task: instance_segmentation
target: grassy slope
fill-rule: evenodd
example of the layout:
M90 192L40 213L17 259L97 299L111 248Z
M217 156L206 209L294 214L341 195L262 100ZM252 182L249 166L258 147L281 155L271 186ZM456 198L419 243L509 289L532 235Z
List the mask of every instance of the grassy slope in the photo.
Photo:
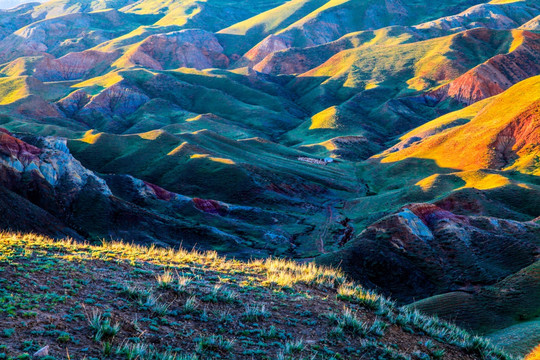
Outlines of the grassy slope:
M443 16L446 12L464 8L479 1L459 1L439 3L437 7L426 6L426 0L415 0L400 4L394 7L382 1L372 1L330 0L322 4L315 0L308 2L295 2L283 6L286 15L285 19L289 20L302 17L285 28L281 29L286 23L276 22L275 10L271 10L245 22L239 24L223 31L238 34L244 34L257 33L260 28L271 29L275 28L277 34L285 34L294 36L294 46L302 46L311 36L315 26L320 25L325 28L327 19L335 20L335 17L339 17L339 22L336 27L337 33L329 34L330 40L335 40L337 35L345 35L345 33L376 27L382 27L394 24L412 24ZM307 14L303 14L316 6L319 6ZM374 19L373 14L378 15Z
M540 341L540 319L540 262L536 262L528 267L512 275L493 285L481 289L475 293L455 292L440 295L430 298L421 300L411 305L424 312L432 314L437 314L442 317L451 316L457 323L465 324L485 334L491 334L490 337L510 349L524 355Z
M405 140L414 137L425 137L422 141L400 151L386 153L381 157L384 163L396 162L408 158L430 159L436 162L437 166L465 170L474 170L491 167L496 156L494 145L497 138L506 128L522 121L527 122L529 131L525 127L518 136L528 134L533 138L538 127L538 116L534 114L540 103L540 77L536 76L519 83L500 95L487 99L483 102L433 121L405 135L400 139ZM508 168L531 174L538 174L538 146L533 143L523 148L519 148L520 140L508 146L516 146L517 158L507 164ZM459 125L456 121L460 119L465 119L466 123Z
M326 0L294 0L272 9L219 31L220 37L224 43L226 50L230 53L235 53L240 55L246 52L266 36L284 29L324 4Z
M156 25L165 26L175 25L187 28L202 28L211 31L217 31L235 23L241 21L282 4L283 0L258 0L251 2L249 7L243 6L236 1L226 0L196 1L192 0L179 2L170 0L143 0L127 6L121 10L141 14L163 14L162 18L156 22Z
M399 44L399 36L382 32L378 34L382 39L376 37L373 45L364 45L353 49L341 51L316 68L300 75L290 82L289 86L300 98L298 102L312 111L311 119L286 135L288 140L305 144L318 143L340 135L362 135L374 138L395 135L421 124L425 119L435 117L437 110L420 104L402 114L394 113L396 104L390 104L391 100L414 95L444 83L455 78L491 57L509 50L514 39L511 31L471 30L462 33L411 43ZM438 105L443 110L447 103ZM392 45L392 38L398 43Z
M452 325L396 306L391 302L350 283L337 271L278 260L254 261L247 263L220 258L214 253L203 253L139 247L116 243L93 246L65 241L56 241L38 236L2 233L0 237L0 267L3 277L0 288L0 352L4 358L24 358L48 344L51 359L65 357L95 359L193 359L238 358L283 359L309 358L314 359L417 359L429 356L448 359L512 359L483 339L472 335Z
M487 169L493 158L494 138L517 117L530 121L521 133L534 137L535 131L525 130L538 128L538 116L526 110L538 102L540 77L534 77L516 85L500 95L472 105L456 112L450 113L421 126L401 137L401 142L384 153L359 166L358 177L367 182L371 192L370 196L362 197L350 202L348 206L348 216L356 220L362 228L388 212L411 202L433 202L451 195L461 194L462 198L480 204L484 215L527 221L536 217L540 209L538 202L528 200L537 198L540 193L540 183L538 179L538 146L532 143L516 151L513 162L503 169ZM521 116L522 112L529 115Z
M332 189L346 190L354 187L354 178L351 174L349 163L333 166L315 166L297 161L298 157L306 154L269 142L260 142L256 139L241 141L230 140L210 131L205 130L200 132L179 134L175 136L163 131L156 131L140 134L121 136L106 134L88 134L80 140L71 142L70 146L75 154L89 167L105 173L115 170L153 181L173 191L182 192L187 195L190 191L194 191L196 196L216 196L225 201L233 201L235 197L253 187L250 174L255 167L255 172L267 172L268 180L281 181L291 176L297 176L326 186ZM139 166L134 166L134 159L138 159ZM204 193L197 194L197 189L203 189ZM236 201L244 199L236 197Z
M301 75L290 85L308 102L319 96L321 92L328 92L339 101L346 100L359 91L372 89L376 86L388 86L387 92L397 87L400 91L413 93L420 90L424 90L454 78L478 64L497 54L508 51L513 40L512 33L505 31L474 30L438 38L407 44L399 44L392 46L384 46L389 40L381 42L383 46L360 47L338 53L320 66ZM382 32L381 36L388 36ZM460 59L459 64L455 60Z
M214 70L200 71L192 69L182 68L175 71L153 72L142 69L130 70L121 70L87 80L73 86L74 89L83 89L90 94L94 95L124 80L138 87L152 98L156 97L170 102L169 107L164 107L160 112L152 114L146 114L143 108L130 119L126 120L123 129L113 129L107 128L110 124L106 121L101 128L97 123L95 128L118 132L124 130L139 123L148 121L148 116L152 117L172 110L170 106L174 105L195 114L213 114L226 119L247 131L254 130L254 134L263 133L270 135L274 133L282 133L288 128L293 128L301 121L289 113L294 111L298 114L298 109L290 100L277 96L276 90L271 84L267 83L257 87L249 78L231 72Z

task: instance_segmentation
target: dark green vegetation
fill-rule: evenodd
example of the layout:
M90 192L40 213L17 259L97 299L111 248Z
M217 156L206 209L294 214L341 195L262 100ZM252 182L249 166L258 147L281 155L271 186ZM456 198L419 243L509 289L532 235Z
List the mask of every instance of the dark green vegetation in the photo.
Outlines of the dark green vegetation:
M428 313L437 314L481 335L488 335L520 356L535 346L539 312L540 190L540 4L533 0L402 1L398 0L210 0L206 1L132 0L54 0L0 12L0 228L94 242L111 238L142 244L212 250L242 259L282 256L337 266L366 287ZM113 343L116 322L101 313L93 313L95 338L107 353L149 351L155 346ZM349 312L341 314L336 308L332 333L362 338L385 332L383 323L356 323ZM239 351L230 334L197 334L198 343L185 350L191 353ZM185 311L202 318L201 297L211 304L236 300L218 292L190 294ZM165 284L155 298L130 299L146 303L147 311L165 315L173 295ZM315 354L310 343L300 343L297 337L283 339L281 350L301 358ZM246 308L250 321L265 319L264 308ZM268 322L263 330L271 339L279 324ZM69 335L58 333L59 340L69 343ZM150 304L160 296L169 302ZM156 347L163 355L170 349Z

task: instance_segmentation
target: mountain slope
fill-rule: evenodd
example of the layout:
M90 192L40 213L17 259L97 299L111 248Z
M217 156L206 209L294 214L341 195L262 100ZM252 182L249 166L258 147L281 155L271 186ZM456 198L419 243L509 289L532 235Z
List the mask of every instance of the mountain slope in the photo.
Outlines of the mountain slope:
M184 357L194 359L257 357L263 359L296 356L309 356L315 359L323 359L329 356L361 359L379 357L405 358L438 354L450 359L481 359L487 357L504 360L514 359L482 338L471 335L451 324L406 310L352 283L345 282L343 274L336 271L279 260L243 262L226 260L212 252L206 253L161 250L114 243L98 246L56 241L38 236L2 233L0 237L2 272L14 282L0 291L6 299L1 308L10 313L10 318L0 317L4 337L2 351L9 356L28 357L41 349L41 355L62 356L66 353L117 359L139 358L143 359ZM47 286L39 285L43 276L48 276ZM36 285L22 288L22 281ZM48 322L40 321L43 316L47 316Z
M399 0L203 0L51 0L0 12L0 228L89 241L106 238L173 248L194 247L244 259L276 256L340 265L347 275L396 298L402 304L412 303L476 331L482 331L514 353L523 355L535 345L536 311L525 299L535 299L534 265L538 255L538 221L540 214L539 147L540 65L539 2L532 0L403 1ZM344 349L367 345L356 338L313 340L313 319L305 319L306 351L290 356L329 358L368 358L390 356L413 360L443 355L418 343L419 329L406 336L392 325L400 356L370 339L363 355ZM251 345L255 327L236 331L241 344L232 345L232 357L265 358L260 348ZM476 358L484 340L476 339L462 350L441 344L450 358ZM282 346L265 342L268 358L277 358ZM171 339L161 337L160 351L173 351ZM180 352L193 352L196 344L182 342ZM395 323L423 318L403 313ZM94 357L99 357L95 343L88 346ZM388 276L394 268L407 276ZM18 349L10 348L8 356L19 355ZM341 289L341 298L355 291ZM460 297L462 307L450 306ZM183 330L199 326L198 319ZM500 319L500 328L490 319Z
M380 157L383 162L392 162L414 157L435 160L439 166L463 170L473 170L482 168L499 169L515 169L525 173L538 174L538 165L535 160L539 155L538 148L540 129L540 118L538 114L540 103L540 77L536 76L519 83L497 97L490 98L475 106L476 114L470 115L470 110L466 109L453 113L429 123L403 137L401 143ZM466 122L459 124L458 119L466 119Z

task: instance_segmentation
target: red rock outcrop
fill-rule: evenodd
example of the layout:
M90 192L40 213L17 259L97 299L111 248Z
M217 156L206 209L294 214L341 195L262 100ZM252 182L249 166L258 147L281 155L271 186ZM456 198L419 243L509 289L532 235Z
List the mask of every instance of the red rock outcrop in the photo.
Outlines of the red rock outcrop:
M246 53L240 61L243 63L247 63L251 65L257 64L271 54L278 51L288 49L292 47L292 40L284 36L276 35L271 35L266 38L263 41ZM268 68L269 64L262 64L258 69Z
M8 156L13 159L18 159L21 163L26 164L37 160L42 151L38 148L22 141L12 136L8 131L4 129L0 129L0 153Z
M44 56L43 60L36 65L33 76L42 81L55 81L83 79L89 75L99 73L99 69L103 70L109 66L118 57L118 53L114 52L104 52L91 50L80 52L73 52L57 59L49 55Z
M212 214L219 215L224 215L228 211L228 207L225 204L215 200L207 199L193 198L192 200L196 208L201 211Z
M493 142L488 145L488 149L492 149L492 155L490 158L489 168L497 169L501 169L507 166L517 159L522 149L527 149L531 150L534 147L538 148L540 145L540 101L537 101L522 113L505 126L506 127L499 132Z
M532 76L540 74L540 34L529 32L523 32L515 36L522 37L522 43L509 53L497 55L484 63L472 69L451 82L430 93L441 101L447 98L451 98L468 105L484 99L501 93L515 84Z
M406 207L406 208L410 210L417 216L431 229L439 222L445 220L463 224L468 224L468 219L465 217L456 215L435 205L431 204L423 203L418 204L412 204Z
M226 68L229 64L229 59L223 53L223 49L214 34L201 30L183 30L169 33L149 36L134 49L128 52L120 61L128 64L135 65L157 70L169 69L173 69L181 67L187 67L199 69L214 68Z
M459 216L432 204L411 204L371 225L342 249L336 253L320 257L318 261L325 264L340 265L344 271L359 280L365 285L377 288L397 299L405 302L454 290L473 284L490 284L505 276L512 274L535 262L540 252L540 225L530 222L520 222L480 216Z
M154 184L144 181L144 184L151 189L154 193L157 199L167 201L169 201L174 198L175 194L164 189Z

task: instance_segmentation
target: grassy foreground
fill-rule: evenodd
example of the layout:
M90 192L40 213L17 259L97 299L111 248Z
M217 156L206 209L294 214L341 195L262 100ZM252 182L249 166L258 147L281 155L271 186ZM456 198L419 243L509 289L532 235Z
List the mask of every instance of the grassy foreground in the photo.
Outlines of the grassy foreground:
M340 271L275 259L243 262L221 258L216 253L141 247L115 242L97 246L66 241L58 241L31 234L0 233L0 359L30 359L35 352L46 347L44 359L361 359L514 359L483 338L472 335L449 323L398 307L394 303L351 282Z

